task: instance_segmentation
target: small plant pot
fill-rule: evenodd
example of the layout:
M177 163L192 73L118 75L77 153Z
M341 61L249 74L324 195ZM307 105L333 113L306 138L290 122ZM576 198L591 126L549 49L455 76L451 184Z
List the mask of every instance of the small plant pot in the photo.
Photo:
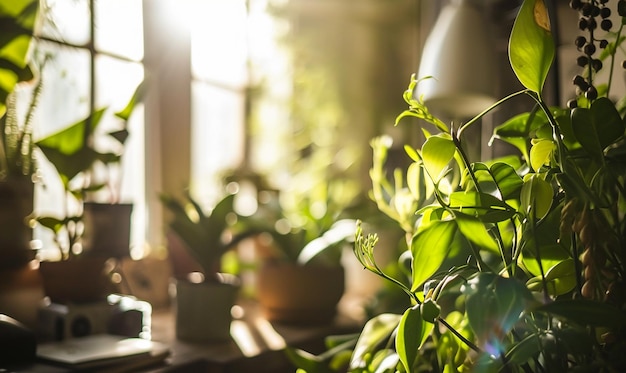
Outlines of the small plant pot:
M88 202L84 202L84 214L83 221L85 226L82 240L85 252L92 256L99 256L109 258L120 258L129 257L131 218L133 205L125 203L107 204Z
M345 275L343 267L305 266L290 263L269 261L260 268L257 281L257 292L258 300L265 318L273 322L293 324L320 324L332 322L337 312L337 305L345 290Z
M28 216L33 210L33 203L34 185L29 177L16 177L0 181L0 270L11 269L18 269L34 258L34 252L30 247L30 242L32 239L32 228L29 227L26 220Z
M230 340L230 326L232 319L231 310L235 302L239 289L238 282L208 282L194 283L187 280L177 279L176 284L176 335L178 339L190 342L200 343L217 342Z
M80 258L64 261L44 261L39 263L39 270L45 295L49 297L52 302L57 303L82 303L105 300L110 293L114 291L114 287L108 275L107 270L106 259L102 258L88 257L90 258Z

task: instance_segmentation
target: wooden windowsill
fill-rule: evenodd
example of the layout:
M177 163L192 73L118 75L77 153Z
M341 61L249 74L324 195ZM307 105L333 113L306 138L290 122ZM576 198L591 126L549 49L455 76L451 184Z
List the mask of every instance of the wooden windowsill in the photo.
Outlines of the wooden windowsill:
M296 368L291 365L284 352L286 346L301 348L311 352L318 353L324 351L324 338L329 335L359 332L361 326L358 320L341 311L347 305L339 306L340 312L332 323L321 325L283 325L270 322L263 318L255 301L246 300L239 303L241 316L234 319L231 325L231 340L226 342L201 344L182 341L176 338L174 313L173 309L154 310L151 319L151 336L153 340L168 343L171 348L171 355L167 360L167 366L149 372L192 372L196 371L211 372L294 372Z

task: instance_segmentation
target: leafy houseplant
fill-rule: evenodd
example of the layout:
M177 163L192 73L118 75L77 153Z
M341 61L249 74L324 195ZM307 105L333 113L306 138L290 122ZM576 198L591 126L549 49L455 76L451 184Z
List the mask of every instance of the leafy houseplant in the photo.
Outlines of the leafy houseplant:
M181 255L175 252L181 250L180 246L189 253L203 274L201 281L183 276L188 274L174 268L176 279L176 301L177 305L176 326L177 337L184 340L199 342L219 340L227 340L230 336L231 309L235 302L239 287L239 283L235 277L221 273L222 257L239 242L255 233L249 230L240 230L236 223L237 217L233 207L235 195L230 193L217 203L210 213L206 214L201 206L187 193L185 202L168 195L160 195L162 203L173 214L169 224L168 240L171 257Z
M107 260L113 257L121 257L129 255L130 209L128 204L110 204L114 212L121 209L125 216L104 217L96 215L86 208L85 195L103 188L108 184L94 181L92 171L99 164L109 167L120 162L122 153L103 152L98 150L94 143L97 129L106 111L106 107L91 113L88 117L73 124L58 132L39 140L35 144L56 169L64 190L64 207L59 216L37 216L37 222L50 230L59 253L57 261L49 260L40 261L39 266L45 293L55 302L102 300L115 289L109 277L111 268L107 264ZM123 128L103 135L112 141L117 142L122 150L128 134L126 127L129 118L139 100L141 84L124 108L114 114L123 124ZM97 232L103 228L114 228L108 232Z
M205 213L201 205L188 194L184 202L174 197L162 194L160 198L165 207L173 214L169 224L169 233L174 234L181 242L191 257L197 263L207 282L220 282L221 263L223 256L240 242L256 233L236 223L239 216L235 213L234 206L235 194L229 194L219 200L209 214ZM182 277L188 273L178 272Z
M118 151L101 151L96 146L94 138L107 108L96 110L87 117L57 132L37 141L36 145L55 168L59 176L65 192L65 211L62 217L45 216L36 218L39 223L53 231L55 240L60 251L61 260L67 260L82 252L82 245L81 238L85 232L84 221L84 204L86 195L108 188L111 196L111 203L116 202L119 194L111 183L110 177L111 169L120 163L123 153L123 147L128 136L127 123L136 106L141 99L142 85L139 85L126 106L115 114L122 124L123 128L101 135L111 142L117 144ZM94 171L97 166L105 167L105 175L102 181L97 180ZM66 240L59 240L60 235L65 235ZM99 238L95 237L89 241L97 242ZM93 231L88 234L94 235Z
M341 211L335 211L335 207L327 200L328 207L322 216L316 216L312 209L311 196L299 201L298 209L289 210L283 209L277 199L261 206L255 215L250 218L248 224L255 226L257 231L264 232L272 238L269 245L265 245L262 261L257 274L256 295L265 316L270 321L301 324L330 322L336 314L337 304L343 295L345 288L345 272L341 262L341 254L347 243L353 239L354 221L341 218Z
M0 267L5 268L19 267L33 258L29 243L32 238L32 232L27 220L33 209L33 195L34 191L33 180L36 170L33 154L32 127L32 115L35 109L41 86L40 80L35 84L24 122L20 123L16 102L16 91L35 81L35 75L31 68L29 50L39 11L39 2L31 0L19 0L0 8L0 16L3 20L3 36L0 42L0 248Z
M619 0L613 9L608 1L570 1L570 6L580 13L579 26L586 35L575 40L582 53L577 61L584 71L573 79L579 95L564 108L548 106L541 93L555 53L548 14L542 0L524 0L510 35L509 52L511 66L524 89L507 96L467 123L447 125L433 115L413 91L420 81L413 78L404 97L410 108L396 118L415 117L435 127L421 128L426 138L420 148L404 147L412 160L405 177L396 172L396 187L406 181L405 188L390 188L384 174L377 173L376 161L384 161L384 140L375 140L375 166L372 172L374 199L406 231L409 250L399 258L409 265L409 279L392 277L381 270L373 258L377 237L357 229L355 254L365 268L401 287L413 304L401 314L383 313L368 320L359 336L332 342L328 351L316 357L296 349L289 354L304 371L331 371L339 365L349 371L544 372L620 372L626 370L626 290L623 279L626 274L626 155L624 101L609 99L613 74L604 85L596 79L603 64L614 66L615 53L622 40L626 3ZM496 128L493 136L518 148L522 157L481 160L469 159L460 143L466 130L485 114L517 96L527 96L535 106L532 111L517 115ZM609 17L616 10L621 21L615 32L605 32L613 27Z

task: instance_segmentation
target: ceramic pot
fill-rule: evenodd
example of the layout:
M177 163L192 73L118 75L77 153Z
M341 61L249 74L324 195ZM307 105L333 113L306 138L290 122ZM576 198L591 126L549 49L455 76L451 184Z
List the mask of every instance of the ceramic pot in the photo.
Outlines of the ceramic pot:
M258 301L264 315L269 321L276 322L298 324L318 324L331 322L337 313L337 304L342 297L345 289L345 277L344 268L340 266L333 267L317 266L301 266L291 263L272 261L267 261L259 270L257 281L257 291Z
M0 269L16 269L20 268L34 258L34 252L30 247L30 242L32 239L32 231L27 222L27 217L33 210L33 203L34 185L29 177L16 177L0 181Z
M84 227L84 233L82 237L82 242L85 252L92 256L100 256L108 258L118 258L129 257L130 236L131 218L133 205L124 203L108 204L89 202L85 202L83 207L84 209L83 219Z
M39 271L41 275L43 287L45 295L49 297L52 302L59 303L82 303L105 300L107 296L114 291L114 287L108 275L106 263L106 259L93 257L80 258L64 261L44 261L39 263Z
M40 274L36 269L27 264L17 269L5 269L0 272L0 314L5 314L17 320L32 330L36 330L38 319L38 309L44 296Z
M231 282L227 283L209 282L194 283L186 280L178 279L176 283L176 335L178 339L190 342L202 343L226 341L231 339L230 332L230 326L232 319L231 310L235 302L239 289L239 284Z

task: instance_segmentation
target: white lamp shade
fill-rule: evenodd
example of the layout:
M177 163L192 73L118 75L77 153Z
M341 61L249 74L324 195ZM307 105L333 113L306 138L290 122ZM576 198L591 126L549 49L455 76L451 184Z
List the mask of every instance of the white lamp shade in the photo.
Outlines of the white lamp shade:
M417 78L431 76L435 79L425 79L418 84L415 93L416 97L422 97L427 107L433 112L448 116L452 119L461 119L470 118L487 108L495 102L495 85L497 73L494 63L494 47L481 12L467 1L461 0L446 6L441 12L425 44Z

